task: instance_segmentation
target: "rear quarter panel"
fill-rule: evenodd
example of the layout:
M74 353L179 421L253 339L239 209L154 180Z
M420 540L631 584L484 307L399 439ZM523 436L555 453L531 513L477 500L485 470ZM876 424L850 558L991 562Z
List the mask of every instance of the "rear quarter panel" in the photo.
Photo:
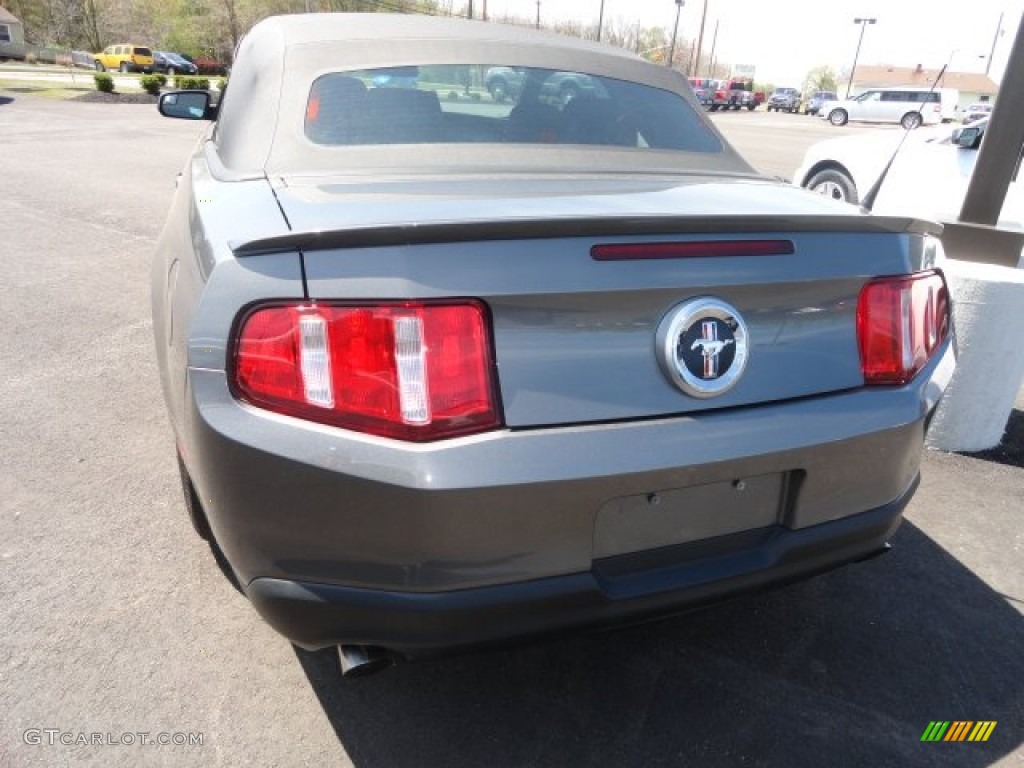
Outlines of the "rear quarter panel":
M304 294L298 253L288 253L237 260L228 244L243 232L270 236L288 231L268 184L264 179L235 182L218 181L210 172L207 155L213 149L204 137L181 174L165 226L158 240L152 264L151 285L155 344L163 392L176 432L182 427L188 365L224 370L227 357L227 339L235 316L242 307L260 298L301 298Z

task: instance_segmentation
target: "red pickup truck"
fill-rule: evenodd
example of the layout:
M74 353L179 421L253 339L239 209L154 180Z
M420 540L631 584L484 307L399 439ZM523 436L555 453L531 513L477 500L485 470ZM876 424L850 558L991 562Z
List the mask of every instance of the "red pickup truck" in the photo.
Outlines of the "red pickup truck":
M714 93L713 101L710 106L711 111L732 109L738 110L744 107L749 110L753 110L766 99L764 92L754 92L753 87L753 81L749 78L733 78L726 80L718 80Z

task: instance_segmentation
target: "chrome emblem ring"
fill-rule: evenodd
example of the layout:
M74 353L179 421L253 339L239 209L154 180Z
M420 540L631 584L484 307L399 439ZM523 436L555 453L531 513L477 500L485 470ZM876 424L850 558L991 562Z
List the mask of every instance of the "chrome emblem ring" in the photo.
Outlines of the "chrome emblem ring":
M726 302L710 297L702 297L679 304L668 312L659 325L657 333L657 347L659 362L665 375L685 393L698 398L709 398L723 394L735 386L744 371L749 356L749 338L746 326L738 311Z

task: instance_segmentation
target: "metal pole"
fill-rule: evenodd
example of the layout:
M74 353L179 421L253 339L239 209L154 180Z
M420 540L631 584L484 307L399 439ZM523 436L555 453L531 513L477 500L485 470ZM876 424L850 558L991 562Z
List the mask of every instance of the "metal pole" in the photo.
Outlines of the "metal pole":
M715 78L714 65L715 67L715 55L719 25L719 20L716 21L711 52L711 71L709 77L711 78ZM698 63L698 70L699 68L699 61Z
M1002 24L1004 16L1004 12L1001 12L1000 15L993 38L992 44L986 65L985 73L986 77L989 75L991 65L998 39L1002 30Z
M540 0L536 0L536 23L535 25L538 30L540 27L540 7L541 3Z
M860 33L858 43L855 54L853 65L848 83L846 98L849 99L860 51L866 27L869 24L876 24L876 18L855 18L854 23L860 25Z
M665 65L671 68L673 65L674 54L680 14L681 9L683 5L683 0L676 0L677 9L669 54Z
M473 0L468 0L468 18L473 20L474 16L474 11Z
M601 0L600 6L598 27L597 32L597 42L601 41L602 28L603 24L603 16L604 12L605 0Z
M696 69L694 73L700 68L700 59L702 48L707 10L707 0L704 0L703 8L696 52Z
M994 226L998 220L1011 181L1016 171L1024 143L1024 123L1018 116L1024 113L1024 17L1022 17L994 107L976 161L964 200L960 216L961 221Z

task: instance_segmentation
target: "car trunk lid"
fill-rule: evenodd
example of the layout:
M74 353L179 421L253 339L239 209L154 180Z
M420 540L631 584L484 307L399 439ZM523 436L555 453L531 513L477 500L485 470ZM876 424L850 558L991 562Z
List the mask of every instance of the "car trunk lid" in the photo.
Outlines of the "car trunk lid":
M566 178L540 179L343 181L293 180L277 186L278 198L294 232L282 238L234 244L238 255L286 248L302 250L309 298L373 302L392 299L473 297L485 301L491 314L498 383L506 425L519 428L654 418L812 396L863 386L856 336L857 296L871 276L912 271L919 256L912 241L926 226L912 220L871 217L789 186L763 180ZM693 396L671 375L669 353L658 332L675 312L705 298L735 309L746 328L746 366L732 387L718 396ZM667 248L686 255L659 259Z

